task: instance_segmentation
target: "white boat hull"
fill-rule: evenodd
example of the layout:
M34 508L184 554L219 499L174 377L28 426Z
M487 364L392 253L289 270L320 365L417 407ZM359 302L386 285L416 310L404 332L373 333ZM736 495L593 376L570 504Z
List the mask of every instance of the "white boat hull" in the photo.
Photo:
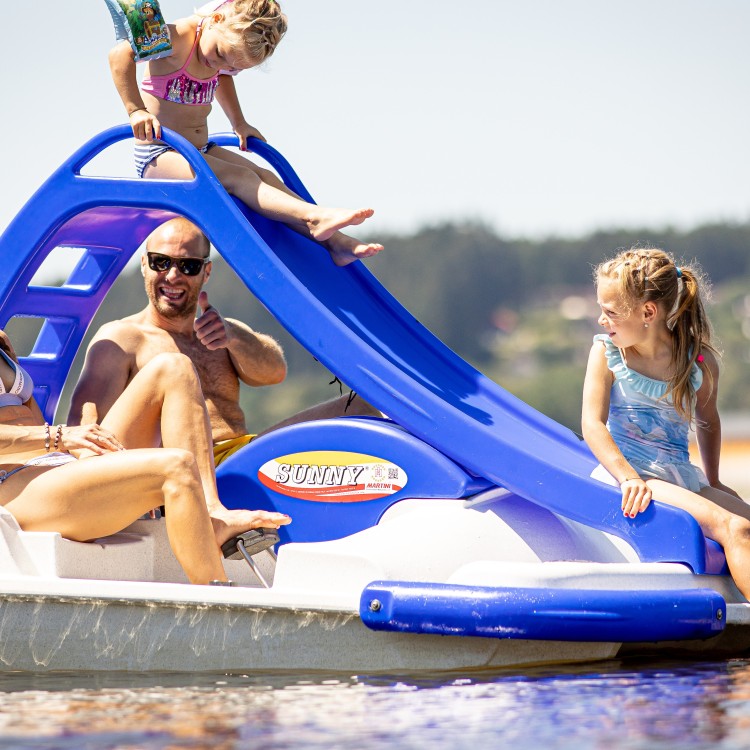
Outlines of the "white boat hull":
M750 645L750 617L730 578L723 576L695 576L682 564L640 563L622 541L563 519L553 527L555 545L527 531L525 539L498 515L476 511L476 502L411 500L392 507L378 525L338 541L282 546L275 567L269 555L257 558L272 588L261 588L244 561L226 561L227 573L242 585L234 587L209 587L188 585L169 549L163 521L138 521L123 534L91 544L69 542L54 534L31 534L13 529L6 515L3 530L6 572L13 560L18 568L0 576L0 670L32 672L61 671L342 671L361 673L481 669L606 659L638 650L641 644L440 635L374 631L365 626L359 612L361 591L373 580L404 578L457 585L583 590L657 590L714 589L728 601L728 626L718 638L675 644L688 650L721 651L723 642L735 649ZM597 560L559 559L575 557L575 546ZM137 580L122 580L122 570ZM558 559L545 559L545 548Z

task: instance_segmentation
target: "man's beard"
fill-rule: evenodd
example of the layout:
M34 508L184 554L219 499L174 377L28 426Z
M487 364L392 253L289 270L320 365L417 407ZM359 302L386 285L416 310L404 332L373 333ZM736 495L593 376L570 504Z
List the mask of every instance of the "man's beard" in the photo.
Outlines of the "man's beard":
M200 290L194 290L190 289L186 290L184 298L178 303L171 302L159 294L157 285L146 287L147 295L152 305L162 317L169 319L183 319L195 317Z

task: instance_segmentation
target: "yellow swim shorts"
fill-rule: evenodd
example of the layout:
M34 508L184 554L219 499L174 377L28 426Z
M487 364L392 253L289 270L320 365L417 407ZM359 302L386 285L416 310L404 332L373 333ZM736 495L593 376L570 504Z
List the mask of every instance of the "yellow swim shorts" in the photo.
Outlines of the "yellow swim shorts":
M216 467L237 451L244 446L250 443L257 435L249 434L226 440L219 441L214 444L214 458Z

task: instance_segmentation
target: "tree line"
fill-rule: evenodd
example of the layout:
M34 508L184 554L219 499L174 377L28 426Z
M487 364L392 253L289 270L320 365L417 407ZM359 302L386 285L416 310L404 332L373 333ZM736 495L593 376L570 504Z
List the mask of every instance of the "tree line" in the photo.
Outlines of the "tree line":
M367 262L368 267L403 305L457 353L533 405L575 429L579 404L573 403L582 381L585 356L596 328L595 315L568 319L561 312L561 301L574 297L594 303L592 267L622 248L653 245L671 251L678 259L697 260L715 286L717 301L731 305L727 310L719 309L716 323L725 349L742 347L750 331L750 321L743 332L741 308L750 273L750 223L717 223L688 230L644 228L601 230L579 237L505 238L486 226L470 222L426 227L413 233L380 237L387 250ZM286 351L290 375L287 383L270 389L244 389L243 404L258 428L318 399L336 395L338 384L328 385L332 378L275 320L247 290L234 273L214 251L214 270L207 288L210 300L225 316L236 318L279 339ZM125 271L108 295L91 328L86 341L102 322L131 314L147 304L139 271ZM730 377L734 389L744 388L749 397L730 400L731 408L750 408L750 367L746 364ZM74 370L79 369L82 356L80 352Z

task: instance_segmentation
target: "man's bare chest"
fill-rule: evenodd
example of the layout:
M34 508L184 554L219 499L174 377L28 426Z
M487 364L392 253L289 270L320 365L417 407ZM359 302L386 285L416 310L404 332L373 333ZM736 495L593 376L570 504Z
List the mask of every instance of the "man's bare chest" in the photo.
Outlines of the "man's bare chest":
M165 333L161 335L149 336L140 351L137 364L139 370L149 361L160 353L182 353L190 359L196 369L206 399L219 398L233 398L239 387L238 378L227 349L209 350L194 337L176 336Z

